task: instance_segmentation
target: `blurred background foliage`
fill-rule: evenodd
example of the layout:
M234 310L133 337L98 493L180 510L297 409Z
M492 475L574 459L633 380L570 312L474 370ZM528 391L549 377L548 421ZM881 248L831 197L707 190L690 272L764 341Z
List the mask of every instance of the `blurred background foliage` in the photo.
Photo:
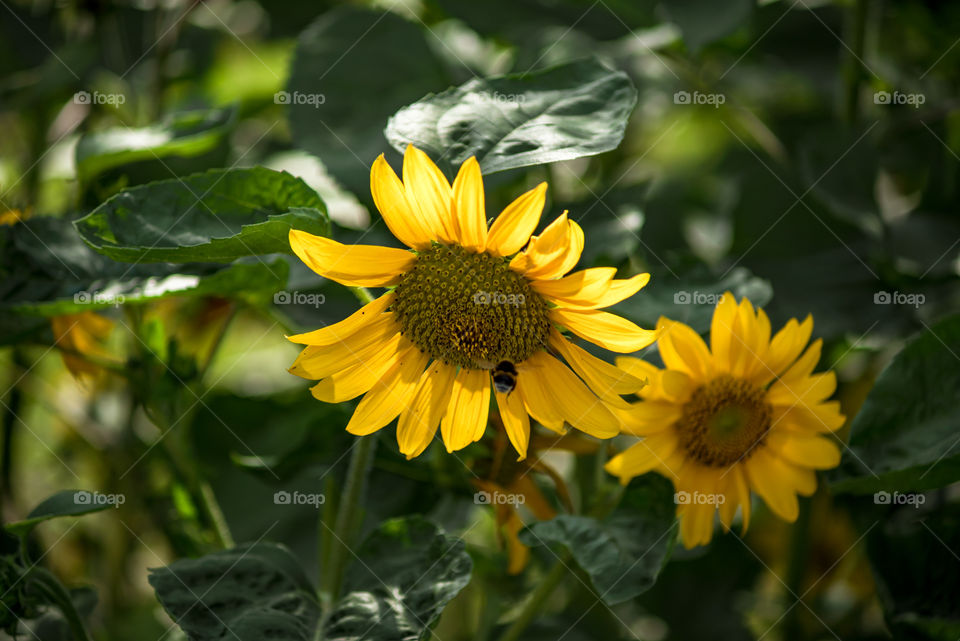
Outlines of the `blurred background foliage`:
M960 217L960 4L948 1L698 0L444 0L298 3L249 0L87 1L0 1L0 361L3 523L21 522L42 499L71 487L127 496L116 509L22 527L26 551L73 590L68 594L94 639L185 638L162 610L153 592L174 576L146 570L246 542L276 541L292 550L305 576L284 575L293 587L316 579L318 522L337 507L275 504L278 491L339 495L353 438L342 431L352 408L318 404L286 370L298 351L282 335L339 321L358 305L349 292L316 276L283 249L286 228L298 226L348 242L395 244L369 199L369 165L382 152L399 169L397 146L413 138L449 171L472 139L411 120L401 109L422 99L442 114L465 95L494 95L468 115L496 129L497 91L556 77L558 91L575 93L579 76L549 69L589 58L593 75L620 72L609 95L583 90L584 100L625 106L622 140L613 114L599 115L574 153L518 162L510 149L485 159L488 210L496 213L515 193L549 180L547 219L567 208L586 230L587 246L580 266L615 264L623 275L649 270L652 284L616 311L648 327L662 314L707 330L714 296L728 289L766 306L775 325L811 313L827 346L821 367L837 368L844 413L856 415L881 370L892 360L855 424L844 461L790 525L761 510L748 534L719 536L705 549L656 549L665 564L654 587L610 605L600 595L603 577L577 568L523 639L956 639L960 633L960 523L957 513L958 330ZM443 641L492 638L553 565L547 547L523 548L514 537L522 525L564 514L601 515L618 489L599 472L608 445L572 438L546 452L530 476L505 453L503 433L493 428L487 439L452 457L436 446L409 463L398 453L391 428L381 433L363 517L366 550L379 559L396 528L382 521L420 513L431 521L402 521L417 550L446 545L433 522L466 545L445 558L458 589L421 610L428 620L447 606L432 634ZM46 577L17 584L16 536L2 540L1 601L39 639L70 638ZM167 202L162 181L182 179L215 209L218 196L210 170L225 170L251 200L219 229L198 213L181 245L157 234L187 205ZM517 515L474 504L474 491L508 487L529 497ZM873 491L927 491L923 507L875 504ZM329 638L359 638L348 602ZM656 480L629 489L653 515ZM614 515L596 526L613 538L632 534ZM369 579L348 568L348 584L363 587ZM273 559L277 550L258 547L251 559ZM308 622L314 607L308 598L296 606ZM168 613L183 603L161 591Z

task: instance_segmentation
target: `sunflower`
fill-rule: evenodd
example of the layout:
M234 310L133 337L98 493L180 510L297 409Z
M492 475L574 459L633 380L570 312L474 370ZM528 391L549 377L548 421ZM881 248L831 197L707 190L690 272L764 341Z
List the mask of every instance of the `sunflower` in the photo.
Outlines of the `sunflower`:
M561 432L565 423L600 439L617 435L620 422L608 406L627 405L619 396L643 383L572 343L561 332L562 328L611 351L630 353L653 343L657 334L601 309L637 293L649 280L648 273L617 281L614 268L593 268L566 274L578 263L584 244L583 230L563 212L537 236L530 236L538 226L545 201L546 183L541 183L509 204L488 228L480 166L473 157L463 163L452 185L425 153L409 145L404 155L402 182L381 154L370 169L372 198L391 232L410 249L345 244L292 229L289 236L291 248L305 264L322 276L347 286L389 288L386 292L339 323L288 339L306 346L289 371L301 377L319 381L310 391L320 401L336 403L363 396L346 428L353 435L369 435L399 417L397 437L401 452L411 459L425 450L439 428L448 452L459 450L483 437L493 394L510 440L521 458L525 457L530 433L530 417L549 429Z
M751 491L758 493L776 515L792 523L798 516L798 494L808 496L817 488L816 470L837 466L841 453L830 434L845 422L837 401L827 401L837 387L834 372L812 373L820 358L822 340L809 343L814 321L809 316L800 324L793 318L771 339L771 323L762 309L755 310L746 297L738 304L728 291L715 308L710 331L710 349L690 326L661 318L657 328L662 331L658 344L665 370L631 356L618 358L617 365L637 377L647 377L650 384L637 392L642 399L628 410L614 410L624 422L624 432L645 438L607 462L606 470L626 483L637 475L656 470L674 481L682 539L687 549L711 541L716 510L726 531L740 506L744 532L749 524Z

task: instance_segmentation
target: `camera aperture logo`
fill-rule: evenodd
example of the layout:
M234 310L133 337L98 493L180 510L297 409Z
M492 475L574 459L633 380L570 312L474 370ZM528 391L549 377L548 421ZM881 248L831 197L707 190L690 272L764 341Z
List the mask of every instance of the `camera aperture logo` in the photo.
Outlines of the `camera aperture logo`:
M707 293L696 291L691 292L685 291L677 291L674 295L674 304L679 305L719 305L723 300L725 294Z
M100 506L109 505L117 508L124 503L126 499L124 494L109 494L82 490L74 493L73 498L74 505Z
M291 92L283 91L279 91L274 94L274 103L282 105L310 105L317 108L325 103L325 94L319 93L302 93L298 91Z
M925 103L926 98L924 93L903 93L896 90L892 92L882 91L874 92L874 104L881 105L906 105L918 108Z
M692 493L685 491L679 491L674 494L674 502L678 505L720 505L724 504L727 497L723 494L703 493L696 490Z
M275 505L297 505L295 506L305 505L318 508L325 503L325 495L321 493L305 493L298 491L291 492L282 490L274 493L273 501Z
M95 292L82 291L74 293L74 304L110 305L117 306L123 305L125 301L125 297L120 294L113 294L105 292Z
M925 303L925 295L921 294L909 294L896 291L892 292L882 291L874 292L874 304L879 305L909 305L918 308Z
M489 291L491 292L478 291L473 294L473 302L477 305L502 305L518 307L525 305L525 294L505 294L501 292Z
M317 308L325 303L325 294L320 294L295 291L279 291L274 294L274 304L281 305L287 305L291 304L302 305L310 305Z
M512 505L516 506L525 504L526 496L522 494L505 493L497 491L492 492L480 491L474 494L474 503L478 505Z
M879 491L874 494L874 503L877 505L910 505L917 508L924 504L926 499L926 495L919 493L906 493L895 491L891 493L886 491Z
M726 98L724 94L720 93L703 93L699 91L690 92L686 91L676 91L673 98L675 104L680 105L709 105L718 108L726 102Z
M89 105L110 105L115 107L126 103L126 96L121 93L102 93L98 91L90 92L81 90L75 93L73 97L74 104Z

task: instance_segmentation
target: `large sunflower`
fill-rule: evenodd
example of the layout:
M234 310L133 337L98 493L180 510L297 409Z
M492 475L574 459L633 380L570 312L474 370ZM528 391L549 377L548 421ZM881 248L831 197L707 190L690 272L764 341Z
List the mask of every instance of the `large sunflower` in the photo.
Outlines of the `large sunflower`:
M626 411L616 410L624 422L623 432L646 437L609 461L605 468L626 483L633 477L655 469L674 481L683 542L687 548L710 542L716 509L726 530L741 506L744 531L749 523L751 490L760 495L775 514L791 522L798 516L797 494L811 495L817 487L816 470L836 466L841 455L833 437L826 436L844 423L838 403L827 401L837 387L834 372L812 373L820 358L822 342L818 339L805 350L814 324L810 316L800 324L793 318L771 340L771 325L763 309L755 309L745 297L738 305L728 291L715 309L710 333L711 349L693 329L683 323L660 319L658 345L665 370L631 356L618 358L618 366L638 377L647 377L650 384L637 392L642 400Z
M464 162L452 186L425 153L410 146L404 156L402 182L381 155L371 169L371 194L389 229L410 250L366 245L348 245L292 229L289 239L293 251L316 273L347 286L386 287L390 290L339 323L289 338L306 346L290 370L298 376L321 381L310 390L318 400L334 403L364 395L346 428L350 433L367 436L399 417L397 437L401 452L411 458L420 454L432 440L439 425L447 451L456 451L481 438L487 425L493 371L499 371L494 395L508 435L521 458L525 457L530 429L528 415L550 430L561 431L565 423L601 439L619 433L619 421L607 405L627 405L618 395L642 386L642 382L571 343L560 333L563 328L602 347L625 354L652 344L657 333L600 310L634 294L650 280L648 273L616 281L614 268L591 268L565 275L578 263L585 239L581 228L564 213L534 237L545 202L546 182L515 199L488 227L480 167L473 157Z

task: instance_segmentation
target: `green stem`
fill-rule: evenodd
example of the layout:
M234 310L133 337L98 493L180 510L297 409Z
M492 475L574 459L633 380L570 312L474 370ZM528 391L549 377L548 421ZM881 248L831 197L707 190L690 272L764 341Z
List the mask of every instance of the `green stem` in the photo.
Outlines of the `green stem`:
M220 544L226 549L233 548L235 544L234 540L221 508L209 483L202 479L199 483L198 493L203 504L204 510L213 527L215 533Z
M351 287L349 288L354 295L361 303L366 304L372 302L376 299L367 288L361 287Z
M570 555L565 553L542 580L530 596L517 618L501 636L499 641L517 641L522 638L524 631L540 612L547 601L568 571L567 564Z
M867 0L855 0L848 21L847 31L849 35L844 39L851 43L843 69L844 77L843 118L848 125L856 122L859 109L859 100L860 84L865 74L862 61L864 53L867 11Z
M799 597L803 592L803 581L807 570L810 546L811 499L800 500L800 508L798 517L792 528L790 542L788 564L785 579L788 599ZM784 638L788 641L804 638L799 625L798 615L802 612L802 608L794 608L790 610L782 623Z
M376 436L360 437L352 449L350 462L342 496L340 500L328 557L328 564L323 575L325 589L323 601L331 605L339 598L348 548L347 541L353 538L360 520L360 511L367 480L372 464L376 447Z

